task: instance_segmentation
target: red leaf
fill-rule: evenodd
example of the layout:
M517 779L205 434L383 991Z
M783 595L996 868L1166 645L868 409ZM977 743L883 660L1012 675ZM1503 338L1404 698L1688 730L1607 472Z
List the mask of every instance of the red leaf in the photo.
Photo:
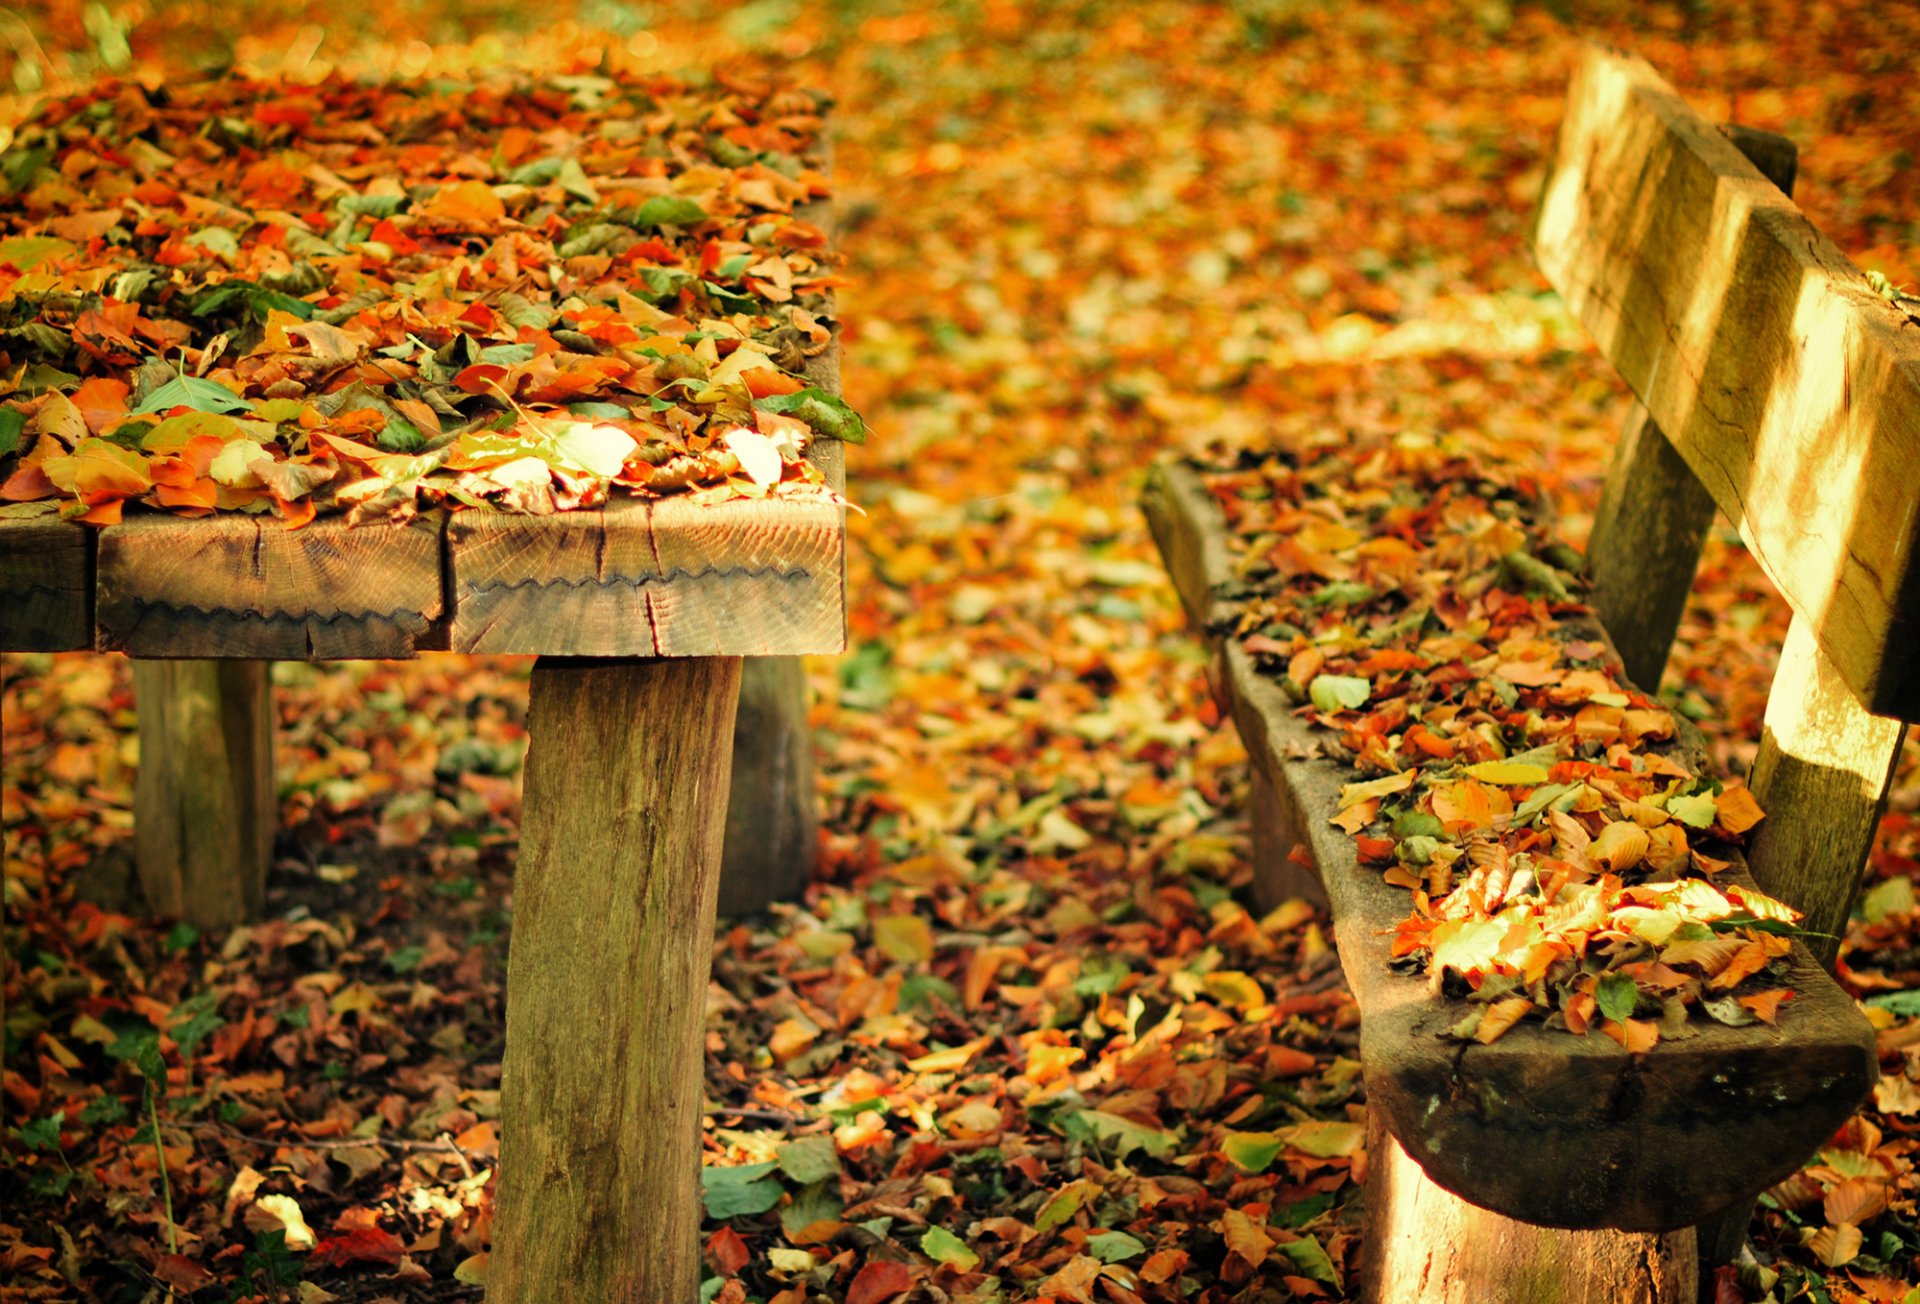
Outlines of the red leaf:
M356 1263L377 1263L389 1266L397 1265L405 1253L404 1246L395 1236L377 1227L355 1228L317 1243L312 1255L313 1260L335 1267L342 1267Z
M868 1263L854 1278L845 1304L884 1304L909 1290L913 1284L911 1275L905 1265L890 1261Z
M721 1275L730 1277L738 1274L750 1260L751 1254L743 1239L730 1227L723 1226L713 1234L707 1243L706 1249L710 1259Z

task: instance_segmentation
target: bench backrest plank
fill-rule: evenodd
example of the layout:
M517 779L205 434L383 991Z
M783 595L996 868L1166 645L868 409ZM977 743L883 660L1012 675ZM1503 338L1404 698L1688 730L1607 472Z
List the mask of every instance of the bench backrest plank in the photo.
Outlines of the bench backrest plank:
M1920 584L1911 567L1920 526L1920 330L1871 290L1858 270L1723 134L1702 120L1644 61L1595 48L1577 69L1534 233L1538 263L1761 562L1867 709L1905 719L1920 718L1920 666L1904 653L1920 628Z

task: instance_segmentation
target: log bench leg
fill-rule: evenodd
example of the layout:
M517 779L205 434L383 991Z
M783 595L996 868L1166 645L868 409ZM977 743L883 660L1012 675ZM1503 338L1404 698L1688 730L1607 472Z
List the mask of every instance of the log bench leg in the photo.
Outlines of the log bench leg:
M133 673L141 751L134 792L136 869L149 911L203 926L226 926L257 918L265 906L265 880L278 813L273 767L273 736L268 662L256 660L134 660Z
M1329 903L1324 885L1314 870L1292 858L1296 847L1310 844L1302 822L1307 816L1275 786L1261 765L1252 765L1248 807L1253 868L1252 892L1260 911L1268 911L1291 898L1304 898L1324 908Z
M699 1130L704 1059L702 1039L741 659L664 660L570 660L542 657L533 670L529 715L530 745L508 967L500 1188L487 1294L492 1304L522 1304L564 1298L603 1304L649 1304L698 1298Z
M813 781L812 743L807 724L808 692L802 660L797 657L754 657L744 661L733 741L732 789L728 809L718 909L722 916L738 916L762 911L774 901L796 899L811 879L816 862L819 819Z
M1359 1300L1364 1304L1647 1304L1697 1304L1699 1276L1693 1229L1658 1235L1605 1231L1568 1231L1530 1226L1474 1206L1431 1183L1377 1120L1368 1128L1367 1239ZM1568 1172L1568 1182L1581 1181L1579 1172Z

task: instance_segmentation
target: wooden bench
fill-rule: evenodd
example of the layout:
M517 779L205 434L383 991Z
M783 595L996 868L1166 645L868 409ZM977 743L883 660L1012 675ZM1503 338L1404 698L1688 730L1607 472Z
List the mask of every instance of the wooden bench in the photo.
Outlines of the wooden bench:
M1167 460L1153 470L1144 507L1191 622L1213 648L1215 684L1253 758L1257 885L1268 900L1322 884L1337 921L1342 961L1359 1006L1372 1133L1367 1300L1692 1300L1702 1262L1723 1262L1740 1245L1753 1195L1795 1169L1862 1100L1877 1072L1872 1030L1823 969L1836 950L1907 720L1920 714L1920 684L1904 647L1920 611L1913 547L1920 524L1920 337L1788 200L1794 154L1785 141L1707 125L1640 60L1592 49L1575 74L1534 237L1539 264L1643 403L1621 442L1591 537L1592 613L1559 602L1557 638L1616 647L1634 682L1656 684L1715 506L1734 522L1795 610L1750 785L1767 816L1718 882L1752 881L1803 911L1814 949L1794 943L1784 983L1797 993L1771 1026L1728 1027L1699 1019L1642 1054L1526 1021L1487 1045L1444 1035L1472 1008L1390 968L1409 897L1361 859L1355 839L1329 823L1356 777L1285 689L1275 640L1241 628L1253 581L1220 507L1247 470ZM1703 752L1683 737L1674 758L1703 773Z

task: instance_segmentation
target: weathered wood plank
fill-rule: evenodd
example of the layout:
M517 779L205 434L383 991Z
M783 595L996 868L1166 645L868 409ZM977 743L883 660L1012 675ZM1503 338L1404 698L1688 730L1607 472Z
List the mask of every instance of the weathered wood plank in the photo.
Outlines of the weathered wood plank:
M60 520L0 520L0 651L58 651L90 648L93 644L92 600L93 542L89 527Z
M153 914L177 917L199 926L226 926L258 918L265 905L265 881L278 816L268 662L249 660L141 661L133 666L141 752L135 787L135 864L146 904Z
M1300 826L1282 833L1309 853L1333 905L1343 966L1362 1013L1362 1050L1371 1107L1437 1184L1506 1216L1548 1226L1662 1232L1686 1226L1757 1193L1790 1172L1851 1113L1876 1077L1873 1038L1863 1017L1802 946L1794 949L1789 984L1801 994L1782 1011L1779 1027L1730 1028L1702 1021L1687 1039L1665 1039L1646 1056L1629 1056L1607 1037L1578 1037L1525 1023L1488 1046L1441 1036L1463 1013L1389 968L1390 932L1408 911L1407 895L1358 862L1351 838L1326 822L1350 773L1329 759L1303 759L1317 738L1278 685L1260 675L1238 643L1215 636L1232 610L1219 596L1230 582L1224 524L1195 474L1176 464L1162 463L1151 477L1144 505L1191 621L1216 653L1216 681L1256 766L1292 799L1276 805L1306 813Z
M1636 401L1617 446L1597 507L1587 547L1592 604L1619 652L1630 680L1658 688L1715 511L1714 500L1642 406ZM1769 133L1730 125L1722 131L1785 195L1791 195L1797 169L1797 148L1791 140Z
M797 898L811 879L818 855L819 811L815 792L811 734L807 722L808 691L803 663L798 657L747 658L744 665L734 733L731 793L728 807L718 911L721 915L736 916L762 911L772 902Z
M696 1299L700 1278L699 1124L705 1058L702 1037L740 661L736 658L578 663L543 657L533 671L525 800L508 971L502 1157L488 1299L508 1304L564 1298L630 1304Z
M1866 713L1814 640L1804 618L1793 619L1769 693L1761 745L1749 783L1768 818L1753 830L1747 859L1758 884L1805 913L1805 928L1822 935L1808 945L1823 966L1833 963L1889 791L1906 727L1900 722Z
M1366 1190L1368 1222L1358 1299L1363 1304L1488 1304L1492 1301L1542 1304L1697 1304L1699 1264L1691 1230L1662 1234L1548 1229L1526 1224L1474 1206L1434 1184L1379 1121L1370 1117Z
M1725 136L1687 108L1672 88L1639 59L1593 49L1576 71L1534 233L1536 260L1798 612L1810 621L1818 642L1869 711L1911 719L1920 717L1920 661L1906 653L1920 634L1920 572L1913 565L1920 525L1920 332L1868 287L1862 274Z
M100 532L96 616L99 647L143 657L228 657L291 660L412 657L421 645L434 645L443 608L441 556L442 516L435 514L404 525L348 526L344 518L326 518L292 531L275 521L233 516L193 519L140 515Z

